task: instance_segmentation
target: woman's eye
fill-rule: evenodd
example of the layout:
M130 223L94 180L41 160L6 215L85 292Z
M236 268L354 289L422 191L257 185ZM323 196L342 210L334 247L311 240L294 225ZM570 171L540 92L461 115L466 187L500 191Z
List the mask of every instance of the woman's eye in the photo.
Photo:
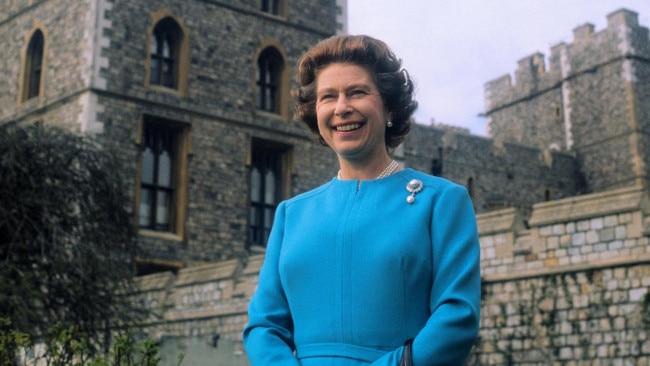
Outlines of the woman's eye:
M368 94L363 90L352 90L350 93L351 96L362 96Z
M334 98L334 95L332 94L325 94L321 95L319 99L322 101L327 100Z

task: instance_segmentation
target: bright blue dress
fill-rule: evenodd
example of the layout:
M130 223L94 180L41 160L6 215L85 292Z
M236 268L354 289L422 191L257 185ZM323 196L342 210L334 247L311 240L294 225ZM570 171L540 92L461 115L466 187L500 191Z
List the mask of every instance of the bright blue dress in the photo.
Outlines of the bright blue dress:
M302 365L309 366L398 365L405 339L413 338L413 362L415 366L436 365L462 365L477 337L480 311L480 260L478 236L473 206L465 188L443 179L406 169L382 179L363 181L334 179L320 187L283 202L278 207L257 289L249 305L249 321L244 331L245 350L252 366ZM424 187L412 204L407 203L407 183L413 179L422 180Z

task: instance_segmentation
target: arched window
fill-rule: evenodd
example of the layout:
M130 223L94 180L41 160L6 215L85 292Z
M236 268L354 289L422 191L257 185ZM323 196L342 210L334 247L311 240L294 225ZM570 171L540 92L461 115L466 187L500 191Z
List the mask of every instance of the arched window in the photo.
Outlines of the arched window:
M279 51L273 47L268 47L262 51L258 59L257 78L257 109L275 113L280 113L280 107L281 77L284 66L283 58Z
M44 43L44 38L43 34L39 29L32 35L26 53L23 86L23 91L22 100L25 101L40 95L41 84L43 69Z
M158 85L174 89L177 89L179 84L178 78L179 78L180 51L183 38L183 33L179 25L174 19L167 17L158 22L154 28L151 40L150 55L151 59L150 68L150 85Z

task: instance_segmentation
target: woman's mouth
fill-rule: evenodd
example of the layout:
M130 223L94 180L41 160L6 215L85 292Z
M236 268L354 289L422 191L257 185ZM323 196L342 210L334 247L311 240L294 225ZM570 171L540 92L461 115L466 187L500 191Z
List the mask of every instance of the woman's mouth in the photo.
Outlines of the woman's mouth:
M340 132L347 132L355 130L360 128L363 125L360 123L352 123L354 124L349 124L337 126L336 125L335 129Z

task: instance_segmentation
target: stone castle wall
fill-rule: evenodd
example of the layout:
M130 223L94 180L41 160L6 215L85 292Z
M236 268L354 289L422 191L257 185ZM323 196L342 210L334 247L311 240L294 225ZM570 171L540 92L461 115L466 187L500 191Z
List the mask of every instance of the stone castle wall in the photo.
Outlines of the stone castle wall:
M291 148L291 196L304 191L335 174L336 159L314 143L304 127L282 115L255 111L257 55L262 49L272 43L286 57L287 73L292 73L292 67L305 49L335 31L334 7L308 1L288 1L287 18L268 16L257 11L258 0L235 1L213 1L141 0L135 1L115 1L110 13L112 35L110 45L104 50L110 66L104 71L109 82L102 98L106 116L113 122L104 131L114 134L110 140L123 142L121 148L131 157L137 156L135 141L140 116L150 115L183 122L191 126L191 156L188 162L188 198L186 234L181 241L159 236L140 236L148 251L148 257L171 262L181 267L227 259L244 259L249 256L248 232L249 216L249 158L252 138L281 143ZM190 62L188 74L188 95L183 97L155 88L145 88L145 81L146 38L152 15L161 12L170 14L188 29ZM131 161L124 165L134 170L128 177L136 178L136 166Z
M415 169L441 176L469 188L476 212L480 213L507 207L517 207L529 209L534 203L578 195L582 190L581 179L575 157L571 154L553 150L542 150L515 143L499 142L495 140L444 128L415 125L403 146L403 157L406 165Z
M483 286L482 315L480 335L467 364L493 365L508 364L528 365L559 363L567 365L590 364L595 358L606 364L627 364L644 365L650 361L650 198L644 188L633 187L536 204L528 222L524 222L520 211L514 207L478 215ZM234 260L182 270L178 274L164 273L141 277L138 281L154 314L144 332L158 338L219 339L218 344L209 351L227 358L235 365L246 365L245 351L241 342L241 332L246 322L246 306L255 289L263 255L251 256L245 266Z
M300 55L310 46L336 32L336 1L316 2L305 0L287 1L286 16L275 16L259 11L259 0L217 1L139 0L35 0L8 3L0 12L0 39L5 57L0 60L0 120L39 121L49 124L74 126L78 130L95 132L105 137L106 143L119 151L124 163L123 173L132 188L136 188L138 173L138 140L143 116L153 116L181 123L189 127L189 158L187 162L187 212L182 235L141 235L139 239L147 251L142 259L177 267L235 258L244 259L250 254L247 240L249 217L249 159L252 139L271 141L288 147L291 151L288 172L290 196L314 187L336 174L336 157L325 148L314 143L309 132L301 125L292 121L288 114L263 112L255 109L257 56L265 46L274 45L285 59L287 79ZM172 16L186 32L188 42L187 89L179 91L147 85L148 37L156 20L162 16ZM45 44L43 96L19 102L21 55L35 29L44 32Z
M491 137L498 141L510 141L542 149L551 148L573 152L576 156L589 192L593 192L640 184L648 175L649 154L643 147L648 140L650 117L648 101L650 80L650 41L647 28L639 25L637 13L622 9L607 15L608 27L596 33L592 24L586 24L573 29L574 40L571 44L561 43L551 48L549 59L550 67L546 69L543 54L537 53L519 61L513 85L510 74L485 84L487 122Z
M89 1L80 1L68 2L64 0L52 0L50 1L14 1L7 5L3 4L3 12L0 21L0 42L3 46L3 56L0 62L0 120L20 119L25 116L30 120L46 120L52 124L77 126L82 110L79 98L85 87L84 70L88 69L90 60L86 56L89 40L85 27L69 27L69 24L79 24L90 23L93 15ZM43 98L33 98L24 102L19 101L19 96L21 68L28 41L36 30L43 32L45 41L43 71Z
M522 225L519 213L513 209L494 212L480 216L479 229L481 233L483 292L481 335L471 359L481 364L550 364L554 362L570 365L589 364L597 359L604 364L647 364L650 360L650 230L648 193L641 187L631 187L589 195L536 204L527 226Z
M242 342L242 332L247 320L247 304L256 288L259 271L263 260L263 255L250 256L246 266L237 260L232 260L184 269L175 274L169 272L137 277L137 283L142 291L139 295L152 313L142 329L143 335L161 341L161 353L167 356L161 365L173 365L178 354L184 353L190 356L189 362L193 365L227 364L231 366L248 365ZM212 343L212 347L188 346L193 343L203 344ZM196 350L201 350L198 357L191 356ZM179 348L178 343L186 345Z

